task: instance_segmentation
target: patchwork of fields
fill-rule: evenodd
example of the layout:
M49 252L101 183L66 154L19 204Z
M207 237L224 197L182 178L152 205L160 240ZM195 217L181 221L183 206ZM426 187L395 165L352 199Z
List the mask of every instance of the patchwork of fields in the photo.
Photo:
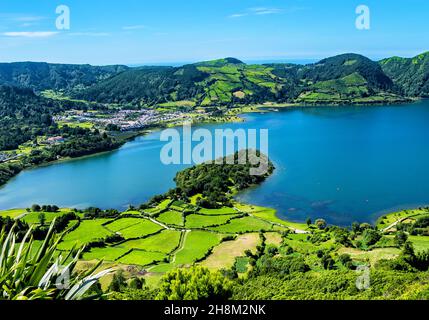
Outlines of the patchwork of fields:
M266 245L287 248L296 252L306 253L310 257L315 257L320 250L336 250L338 254L350 255L355 261L376 263L379 259L392 259L400 255L400 250L390 245L366 251L353 248L338 246L334 238L324 241L309 241L309 237L314 237L314 231L307 224L291 223L277 218L275 210L261 207L237 203L232 207L224 207L217 209L201 209L194 204L166 199L149 208L140 210L131 210L116 214L112 217L106 216L94 217L80 211L68 209L61 209L57 212L33 212L27 209L8 210L0 212L0 216L21 220L31 225L39 225L43 214L43 223L49 224L56 218L75 212L75 218L68 222L68 228L58 248L64 252L86 245L82 258L82 263L93 263L102 259L105 267L117 266L122 268L137 267L155 278L161 274L177 268L199 264L213 270L234 268L239 272L245 273L249 266L249 254L255 253L263 238ZM420 218L429 216L426 209L417 209L394 213L381 217L376 227L384 232L386 243L393 240L393 234L398 226L416 222ZM429 237L421 235L410 235L409 239L414 245L417 252L426 250L429 246ZM310 265L315 262L309 258L306 262Z
M89 218L81 212L73 210L76 214L77 219L69 222L69 228L59 246L59 250L63 252L86 245L86 249L82 256L83 261L90 261L102 260L107 264L139 266L152 273L162 273L178 267L189 266L196 263L219 269L229 267L235 263L237 257L243 256L246 250L255 251L260 242L259 233L264 232L268 238L277 243L281 240L280 232L288 229L286 222L276 218L275 211L236 203L234 207L224 207L217 209L204 209L188 203L166 199L154 206L144 210L131 210L121 213L111 218ZM69 209L61 209L57 212L51 213L34 212L23 210L11 210L2 212L1 215L21 219L31 225L40 225L40 215L44 214L45 224L51 223L54 219L73 211ZM303 224L298 226L304 231L308 227Z

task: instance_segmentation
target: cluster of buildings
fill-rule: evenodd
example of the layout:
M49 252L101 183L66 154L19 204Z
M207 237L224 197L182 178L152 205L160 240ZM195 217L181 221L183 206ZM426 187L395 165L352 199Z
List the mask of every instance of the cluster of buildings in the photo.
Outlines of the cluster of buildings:
M115 125L122 131L126 131L137 130L157 123L177 121L182 121L188 117L184 112L176 111L169 113L161 113L155 110L146 109L144 110L121 110L113 112L93 112L69 111L59 116L54 116L54 121L59 121L67 123L91 123L103 127L110 125Z

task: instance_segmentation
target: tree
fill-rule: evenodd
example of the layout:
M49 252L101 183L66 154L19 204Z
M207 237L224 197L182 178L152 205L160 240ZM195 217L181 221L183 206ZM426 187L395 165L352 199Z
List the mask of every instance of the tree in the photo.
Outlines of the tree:
M361 225L357 222L353 222L352 225L352 231L355 233L359 233L361 231L360 226Z
M369 229L365 229L362 235L362 244L368 247L369 246L375 245L381 238L383 236L377 230Z
M408 239L408 235L404 232L402 231L397 231L394 239L396 244L400 247L406 243Z
M38 217L39 222L41 226L44 226L46 221L46 216L44 212L43 212L39 214Z
M115 292L122 292L127 286L126 280L123 274L123 270L118 270L114 275L112 281L109 286L108 289L108 291Z
M306 223L308 227L312 224L312 222L311 218L307 218Z
M231 297L232 293L232 283L219 272L210 272L209 269L197 266L190 269L177 269L170 272L163 276L160 283L159 292L156 298L158 300L225 300Z
M41 208L40 205L36 204L33 204L31 208L31 211L36 212L40 212Z
M348 254L341 254L338 259L341 264L349 269L351 269L353 266L353 262L351 256Z
M128 287L131 289L135 289L139 290L142 289L145 283L145 279L144 278L140 278L136 277L129 281Z
M325 229L327 226L327 222L323 219L317 219L315 223L317 227L321 230Z

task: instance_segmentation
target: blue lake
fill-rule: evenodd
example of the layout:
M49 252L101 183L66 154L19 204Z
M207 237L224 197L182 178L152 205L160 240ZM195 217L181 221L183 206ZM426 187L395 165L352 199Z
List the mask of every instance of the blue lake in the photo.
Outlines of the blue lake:
M275 173L262 185L242 193L237 197L242 201L277 208L279 216L295 221L303 221L308 217L314 218L324 217L329 223L348 225L353 221L372 222L383 213L398 209L416 207L429 204L429 101L425 100L414 104L374 107L326 107L290 109L274 113L244 115L246 122L234 124L208 125L203 127L213 131L219 128L269 129L269 155L276 167ZM181 165L164 166L160 160L160 150L165 143L159 141L159 133L155 132L128 143L117 151L29 170L23 172L0 189L0 209L29 207L34 203L74 207L126 208L130 204L138 205L154 195L163 193L174 186L173 179L177 171L186 167Z

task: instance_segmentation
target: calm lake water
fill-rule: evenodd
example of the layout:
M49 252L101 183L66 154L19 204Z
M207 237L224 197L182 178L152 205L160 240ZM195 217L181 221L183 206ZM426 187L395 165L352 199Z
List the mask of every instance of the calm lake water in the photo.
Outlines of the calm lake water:
M239 197L241 201L277 208L280 216L295 221L304 221L307 217L316 218L322 217L335 224L348 225L354 221L373 221L383 213L402 208L409 208L429 204L429 101L425 100L416 104L384 107L326 107L295 109L274 113L245 115L246 123L203 126L211 130L222 128L269 129L270 147L269 154L276 166L275 174L260 186L242 193ZM128 204L140 204L154 195L163 193L174 186L173 178L184 166L165 166L160 161L160 151L164 143L159 141L159 133L155 132L128 143L118 150L113 152L77 160L60 163L25 171L0 189L0 209L28 207L35 203L74 207L126 208Z

